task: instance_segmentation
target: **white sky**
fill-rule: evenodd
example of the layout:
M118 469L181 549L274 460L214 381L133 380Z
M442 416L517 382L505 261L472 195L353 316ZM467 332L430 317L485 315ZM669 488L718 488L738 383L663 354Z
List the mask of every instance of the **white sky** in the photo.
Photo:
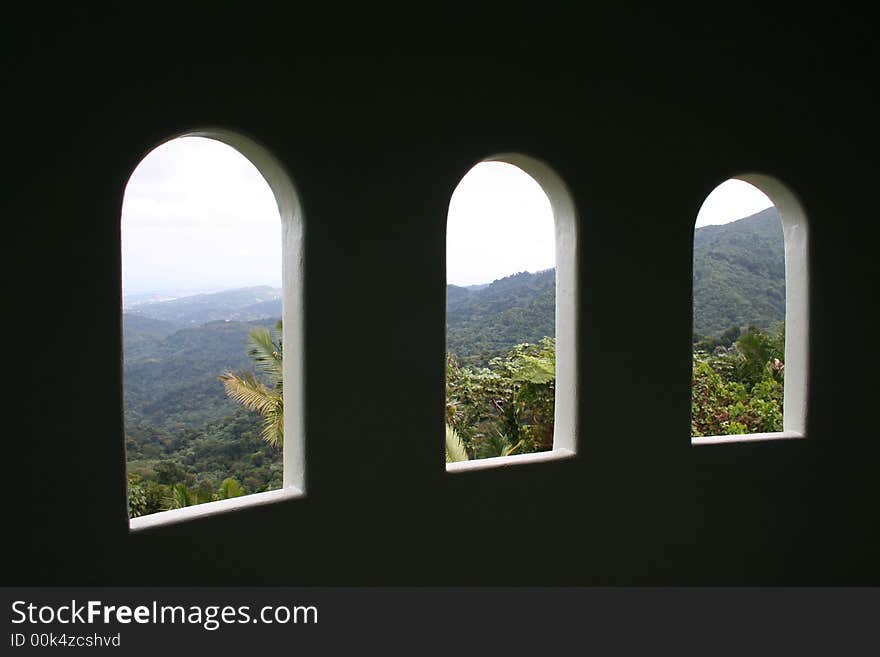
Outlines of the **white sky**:
M729 179L716 187L707 197L701 207L695 223L695 229L707 225L718 225L728 223L754 214L772 206L772 202L766 195L753 185L737 179Z
M499 162L483 162L475 166L464 176L451 197L447 225L447 283L458 285L483 284L522 271L533 272L555 267L554 221L549 200L540 185L530 176L516 166Z
M255 285L281 286L281 230L277 206L270 188L254 166L236 150L217 141L198 137L185 137L166 142L147 155L133 172L125 192L122 214L122 250L123 290L126 295L153 292L200 292ZM462 179L450 199L447 229L447 283L459 285L483 284L522 271L536 272L555 266L554 224L549 200L538 183L518 167L500 162L482 162L471 169ZM695 227L727 223L772 206L771 200L751 184L730 179L713 190L700 208Z
M122 266L124 294L169 291L208 291L255 285L281 286L281 227L277 204L268 184L250 161L233 148L215 140L196 137L184 137L167 142L150 152L135 169L127 185L122 208Z

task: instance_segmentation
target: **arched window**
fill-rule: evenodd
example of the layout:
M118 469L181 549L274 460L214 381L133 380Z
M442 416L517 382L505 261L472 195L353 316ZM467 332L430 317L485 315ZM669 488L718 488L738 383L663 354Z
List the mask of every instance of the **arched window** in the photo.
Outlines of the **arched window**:
M692 428L692 444L804 437L806 418L808 319L808 299L807 224L803 210L791 190L773 177L748 173L723 182L706 199L697 218L694 234Z
M574 455L576 447L576 266L577 236L574 204L561 178L545 163L517 153L490 157L474 166L463 178L451 197L447 223L446 266L447 275L446 458L448 471L453 472Z
M221 129L188 133L158 145L143 158L128 180L121 215L123 303L123 380L130 528L138 529L302 494L304 489L302 406L302 211L290 177L266 149L245 137Z

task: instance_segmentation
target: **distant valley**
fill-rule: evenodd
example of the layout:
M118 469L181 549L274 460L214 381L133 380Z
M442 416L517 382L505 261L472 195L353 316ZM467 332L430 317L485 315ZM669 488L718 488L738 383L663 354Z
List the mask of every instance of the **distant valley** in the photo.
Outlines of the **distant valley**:
M125 311L125 315L163 321L178 328L200 325L212 321L223 320L246 321L268 317L281 317L281 289L267 286L256 286L205 294L192 295L168 300L141 302Z

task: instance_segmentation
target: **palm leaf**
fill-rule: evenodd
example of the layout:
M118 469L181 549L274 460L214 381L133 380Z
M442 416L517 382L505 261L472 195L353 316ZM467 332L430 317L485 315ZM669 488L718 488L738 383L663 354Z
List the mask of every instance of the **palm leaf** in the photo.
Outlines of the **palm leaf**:
M223 383L225 392L229 397L238 401L251 410L262 413L273 407L276 403L273 392L263 384L257 380L255 374L248 372L235 373L227 370L217 378Z
M511 455L523 446L524 442L525 442L523 438L515 445L511 445L509 441L507 441L507 444L502 450L501 456L507 456Z
M244 495L244 489L235 478L230 478L222 480L218 493L219 499L227 499Z
M195 496L184 483L179 483L172 485L168 493L163 500L163 506L166 510L183 508L198 503L198 501Z
M279 393L276 399L276 403L265 411L263 413L263 428L261 432L261 436L266 442L275 447L281 447L283 443L284 424L283 417L283 399Z
M464 461L469 460L468 454L460 437L454 428L450 425L446 424L446 463Z
M247 372L237 373L226 371L217 378L223 383L226 394L249 409L260 413L263 417L263 428L261 434L262 438L272 446L279 447L283 444L283 395L280 388L270 389L256 379L255 374Z
M282 331L282 324L280 320L274 325L278 336L277 343L269 330L264 328L255 328L249 333L248 342L252 348L247 353L262 371L266 373L272 384L271 389L258 380L255 374L247 372L237 373L226 371L217 378L223 383L227 396L239 402L249 409L260 413L263 417L263 427L260 436L272 446L281 447L283 443L283 356L281 335Z
M248 336L248 343L251 347L247 354L255 361L258 368L270 375L274 383L280 381L282 376L283 351L280 339L276 342L268 328L256 328L251 330ZM280 321L275 327L280 332Z

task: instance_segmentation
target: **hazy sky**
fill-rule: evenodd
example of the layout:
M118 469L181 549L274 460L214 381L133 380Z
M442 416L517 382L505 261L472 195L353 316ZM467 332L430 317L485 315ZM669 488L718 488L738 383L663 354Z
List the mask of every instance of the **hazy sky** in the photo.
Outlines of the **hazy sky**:
M123 288L126 295L150 292L199 292L254 285L281 286L280 219L272 191L254 166L233 148L207 138L187 137L169 141L149 153L133 172L126 189L122 213L122 246ZM549 201L535 180L517 167L496 161L477 164L463 178L450 199L447 235L447 282L459 285L482 284L521 271L538 271L555 266L553 217ZM769 199L752 185L732 179L716 188L703 203L695 226L725 223L752 214L772 205Z
M451 197L447 222L447 283L459 285L483 284L520 271L538 271L555 266L555 245L553 216L549 200L538 183L518 167L501 162L484 162L475 166L464 176Z
M281 286L281 235L280 220L274 196L265 180L253 165L236 150L218 141L195 137L185 137L166 142L147 155L133 172L125 192L122 214L122 251L123 289L126 294L175 290L206 291L263 284Z

